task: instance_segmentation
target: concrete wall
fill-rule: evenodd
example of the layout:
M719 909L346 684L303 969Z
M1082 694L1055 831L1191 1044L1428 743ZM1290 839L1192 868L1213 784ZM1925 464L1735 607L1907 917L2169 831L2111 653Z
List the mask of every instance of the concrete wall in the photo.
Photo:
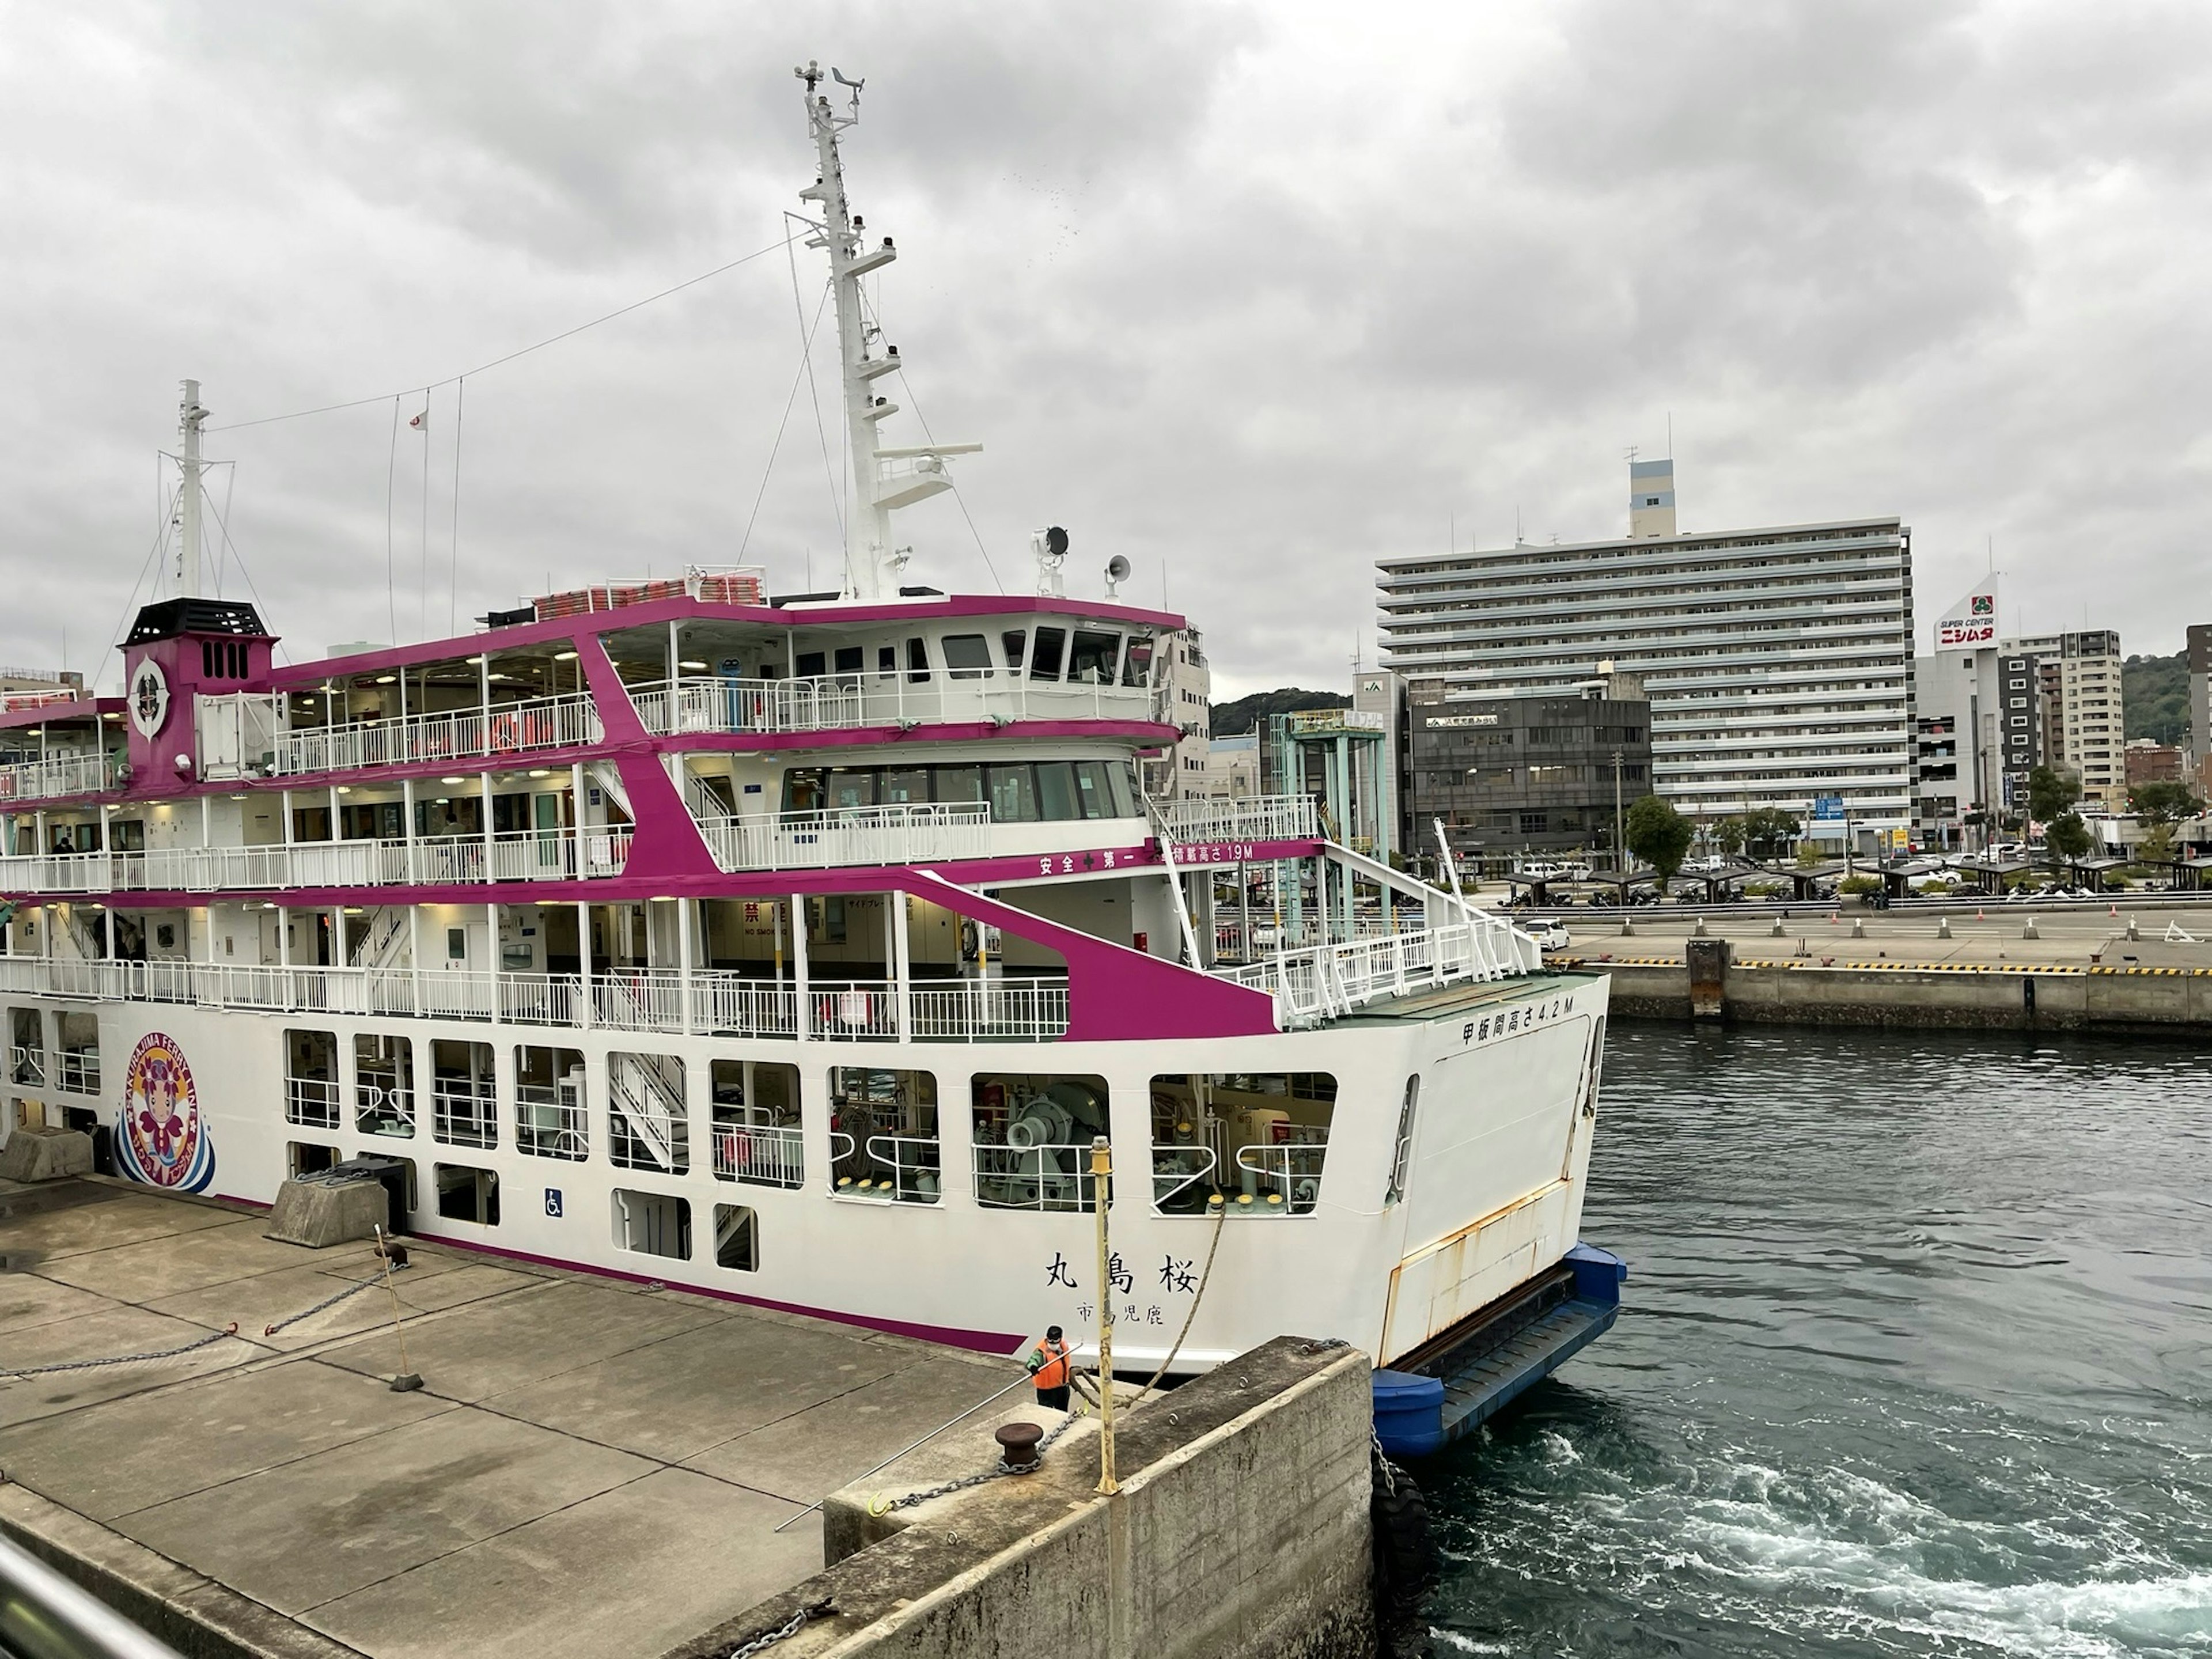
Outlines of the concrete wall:
M2069 970L2022 969L1942 971L1849 967L1748 967L1735 962L1727 968L1719 1018L1743 1023L1871 1025L1887 1027L2101 1030L2123 1034L2201 1035L2212 1032L2212 975L2152 969ZM1623 1018L1690 1019L1691 985L1686 966L1608 963L1603 969L1613 976L1612 1010Z
M671 1653L666 1659L705 1659L782 1625L799 1608L831 1605L775 1650L779 1659L830 1654L884 1659L1362 1659L1376 1652L1370 1590L1370 1367L1364 1353L1281 1337L1126 1416L1117 1440L1121 1492L1097 1497L1097 1443L1090 1423L1057 1443L1037 1474L999 1479L924 1506L908 1527Z

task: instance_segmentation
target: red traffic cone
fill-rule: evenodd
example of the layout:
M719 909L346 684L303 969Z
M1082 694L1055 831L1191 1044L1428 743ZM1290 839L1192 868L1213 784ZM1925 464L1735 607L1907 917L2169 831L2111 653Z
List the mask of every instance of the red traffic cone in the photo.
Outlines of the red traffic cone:
M2113 918L2117 918L2117 906L2116 902L2109 906L2109 915Z
M1978 907L1977 916L1977 921L1982 921L1985 920L1985 915L1982 908Z

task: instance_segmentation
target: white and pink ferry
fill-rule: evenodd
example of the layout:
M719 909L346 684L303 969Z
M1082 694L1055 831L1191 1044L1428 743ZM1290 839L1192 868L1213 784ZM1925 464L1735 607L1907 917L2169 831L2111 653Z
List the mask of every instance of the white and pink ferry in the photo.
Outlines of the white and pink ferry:
M1310 797L1148 801L1136 762L1179 738L1164 685L1182 617L1064 591L1065 536L1040 535L1035 593L962 597L904 585L891 514L948 487L949 445L884 443L882 379L901 367L872 322L860 276L895 257L849 214L837 143L848 125L810 68L805 94L821 176L806 191L834 283L854 494L842 592L776 599L754 570L717 568L540 596L464 636L279 665L255 607L199 593L199 399L186 383L176 592L142 611L123 647L125 696L35 699L0 716L0 896L9 903L0 980L8 1048L1 1130L38 1122L90 1127L116 1173L158 1186L268 1203L286 1178L374 1159L407 1231L491 1253L570 1265L1004 1352L1054 1322L1081 1333L1111 1309L1117 1362L1135 1367L1199 1370L1285 1330L1345 1337L1384 1362L1424 1353L1558 1265L1576 1243L1598 1089L1608 986L1601 976L1549 972L1526 933L1330 839ZM1113 1261L1099 1282L1088 1152L1096 1136L1111 1142Z

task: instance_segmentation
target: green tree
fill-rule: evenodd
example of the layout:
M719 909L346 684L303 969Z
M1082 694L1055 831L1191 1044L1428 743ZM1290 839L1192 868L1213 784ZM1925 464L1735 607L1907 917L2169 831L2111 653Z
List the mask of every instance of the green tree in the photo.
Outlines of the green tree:
M2078 859L2087 855L2093 845L2093 838L2087 825L2077 812L2069 810L2051 819L2045 825L2045 845L2053 855L2054 866L2063 859Z
M2039 765L2031 771L2028 780L2028 815L2033 820L2047 823L2068 811L2080 797L2080 787L2075 776L2046 765Z
M1740 855L1744 849L1746 840L1745 823L1740 817L1729 817L1721 820L1714 829L1713 838L1723 854L1732 857Z
M1631 805L1626 816L1626 832L1627 846L1633 855L1656 871L1662 891L1679 870L1689 849L1694 832L1692 823L1656 795L1646 795Z
M2196 815L2203 810L2204 803L2192 793L2185 783L2171 781L2150 782L2129 788L2130 811L2151 825L2168 824Z
M1771 859L1779 856L1802 835L1802 824L1795 816L1779 808L1759 807L1745 815L1743 829L1746 847L1754 859Z

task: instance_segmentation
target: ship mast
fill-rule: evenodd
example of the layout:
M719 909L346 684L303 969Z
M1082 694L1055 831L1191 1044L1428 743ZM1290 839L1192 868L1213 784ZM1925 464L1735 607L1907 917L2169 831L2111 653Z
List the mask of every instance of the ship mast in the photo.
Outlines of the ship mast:
M199 383L195 380L183 380L180 414L181 453L178 458L182 476L177 522L179 532L176 574L176 598L201 598L203 531L202 474L205 465L201 455L202 430L209 411L200 404Z
M866 247L864 221L852 215L842 178L838 142L840 132L857 124L860 81L848 80L833 68L829 75L850 92L849 112L840 115L818 88L823 77L815 62L793 72L804 83L809 125L817 149L820 177L799 196L820 205L823 216L805 246L828 250L837 317L841 376L854 492L846 524L845 597L867 600L896 599L908 550L893 548L891 512L952 488L943 457L980 451L981 444L938 444L886 448L878 443L878 424L899 407L871 392L875 380L902 368L896 345L876 351L880 332L865 315L860 277L896 260L897 252L888 236L872 251Z

